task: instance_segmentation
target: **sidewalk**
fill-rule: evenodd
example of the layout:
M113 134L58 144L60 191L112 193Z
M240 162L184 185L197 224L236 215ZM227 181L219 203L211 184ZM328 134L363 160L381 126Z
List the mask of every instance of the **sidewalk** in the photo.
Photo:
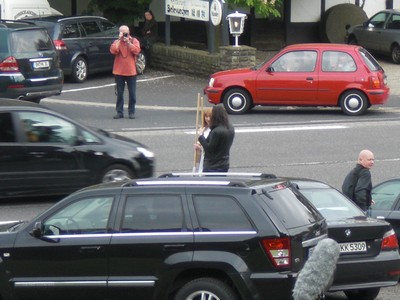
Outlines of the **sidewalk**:
M395 64L391 62L389 58L378 57L377 59L383 68L387 76L388 82L390 89L390 95L400 95L400 65ZM271 58L279 51L272 51L270 52L257 50L256 55L256 60L257 64L261 63L266 60Z

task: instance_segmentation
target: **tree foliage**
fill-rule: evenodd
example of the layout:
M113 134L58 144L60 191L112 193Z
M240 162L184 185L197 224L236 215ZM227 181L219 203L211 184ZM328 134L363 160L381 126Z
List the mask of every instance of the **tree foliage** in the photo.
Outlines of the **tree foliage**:
M145 10L153 0L91 0L89 6L90 11L98 10L102 12L105 17L118 24L133 24L135 20L141 18ZM227 0L228 4L246 7L254 7L255 12L260 15L265 17L272 16L279 17L280 15L279 8L281 7L283 0Z
M270 16L279 17L280 15L279 8L281 7L283 0L227 0L228 3L233 4L244 7L254 7L255 12L260 15L266 17Z
M89 5L89 9L93 11L98 10L102 12L105 17L117 24L123 24L132 25L136 19L142 18L145 11L148 7L152 0L91 0Z

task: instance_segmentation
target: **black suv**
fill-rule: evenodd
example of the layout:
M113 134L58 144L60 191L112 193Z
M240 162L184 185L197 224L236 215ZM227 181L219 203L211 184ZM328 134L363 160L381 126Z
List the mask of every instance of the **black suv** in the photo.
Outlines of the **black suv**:
M2 260L0 272L0 291L2 299L173 299L179 300L194 299L246 300L255 299L290 299L296 276L304 264L311 250L319 241L327 236L327 225L321 214L284 179L265 174L214 174L209 175L167 174L159 178L109 183L86 188L71 195L28 223L17 224L0 236L0 251Z
M47 17L33 17L26 19L39 26L46 28L52 38L60 56L61 62L61 67L65 74L74 82L84 82L89 74L108 71L112 72L114 57L110 52L109 48L113 41L117 39L119 34L119 28L114 24L105 18L97 16L77 16L73 17L55 16L49 16ZM142 61L140 62L145 65L145 57L141 53L138 58Z
M0 20L0 97L29 100L34 102L38 102L43 98L60 94L62 89L63 81L63 74L59 66L59 58L51 39L46 30L23 21L14 21Z

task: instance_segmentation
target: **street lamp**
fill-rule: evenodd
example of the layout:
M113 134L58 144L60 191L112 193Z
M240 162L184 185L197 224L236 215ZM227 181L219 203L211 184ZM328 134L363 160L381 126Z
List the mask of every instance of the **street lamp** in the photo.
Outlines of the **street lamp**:
M243 33L244 25L244 21L247 17L247 15L236 11L235 13L232 13L226 16L227 21L228 19L230 32L234 37L235 35L235 45L233 46L238 46L238 37Z

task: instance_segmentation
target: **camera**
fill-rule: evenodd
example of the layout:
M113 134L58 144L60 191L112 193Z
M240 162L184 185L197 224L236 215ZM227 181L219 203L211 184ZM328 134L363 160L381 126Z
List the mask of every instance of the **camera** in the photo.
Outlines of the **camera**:
M123 33L123 37L127 38L128 37L128 33Z

